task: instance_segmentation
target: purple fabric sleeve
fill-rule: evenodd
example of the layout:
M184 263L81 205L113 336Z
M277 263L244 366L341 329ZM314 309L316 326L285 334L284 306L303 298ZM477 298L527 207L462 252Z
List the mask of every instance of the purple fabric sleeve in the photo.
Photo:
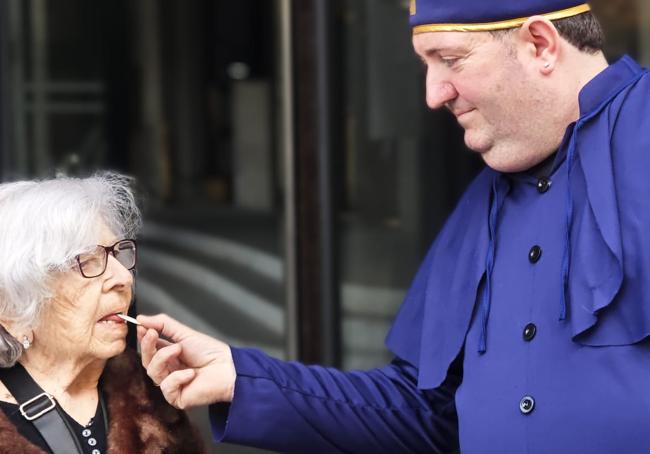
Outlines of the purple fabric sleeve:
M377 453L427 452L432 453L452 453L458 450L457 419L454 401L454 394L460 379L451 369L448 378L439 388L432 390L417 390L416 383L417 370L407 362L397 359L384 368L361 372L342 372L334 369L277 360L257 350L233 348L233 356L237 372L234 401L230 404L215 404L209 408L214 440L239 444L288 453L320 452Z

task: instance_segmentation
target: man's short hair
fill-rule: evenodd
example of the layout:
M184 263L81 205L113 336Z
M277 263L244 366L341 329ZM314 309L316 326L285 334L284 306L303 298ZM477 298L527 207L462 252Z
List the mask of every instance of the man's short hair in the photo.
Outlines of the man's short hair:
M553 22L560 35L570 43L581 51L587 53L594 54L603 50L605 39L604 33L601 24L592 12L589 12L571 17L558 20Z
M592 12L587 12L578 15L552 21L561 36L571 44L583 52L594 54L603 50L605 39L604 33L601 24ZM503 37L511 33L514 29L489 32L496 37Z

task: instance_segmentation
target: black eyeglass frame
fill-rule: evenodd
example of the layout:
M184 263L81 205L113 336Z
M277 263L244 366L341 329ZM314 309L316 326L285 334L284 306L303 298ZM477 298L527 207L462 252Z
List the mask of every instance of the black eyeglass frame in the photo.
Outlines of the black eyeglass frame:
M115 247L122 243L128 242L133 244L133 265L127 269L130 271L136 268L137 260L137 243L135 239L121 239L110 246L96 245L104 249L104 257L103 266L101 272L92 275L88 275L84 273L80 258L81 254L75 257L79 271L84 278L94 278L102 275L106 270L108 262L108 255L111 254L121 264L122 264L119 260L115 255Z

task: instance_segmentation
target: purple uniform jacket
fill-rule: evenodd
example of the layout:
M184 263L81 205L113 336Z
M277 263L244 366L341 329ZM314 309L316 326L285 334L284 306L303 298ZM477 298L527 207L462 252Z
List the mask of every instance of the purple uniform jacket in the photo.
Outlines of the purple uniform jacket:
M502 174L486 169L472 183L430 250L409 291L386 341L396 358L391 365L376 370L344 373L336 370L279 361L254 350L233 349L237 378L233 404L212 406L210 412L215 439L288 452L406 453L410 452L482 454L650 453L650 272L650 75L626 56L590 81L580 93L580 120L570 126L552 167L544 179L530 173Z

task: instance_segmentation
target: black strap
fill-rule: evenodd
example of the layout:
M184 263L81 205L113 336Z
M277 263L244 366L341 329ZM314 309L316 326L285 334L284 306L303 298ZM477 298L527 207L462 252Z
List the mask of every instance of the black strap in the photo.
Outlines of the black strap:
M52 396L44 392L23 367L20 363L16 363L12 368L0 368L0 379L19 404L23 417L31 422L40 433L54 454L71 454L75 453L84 454L79 442L62 411Z

